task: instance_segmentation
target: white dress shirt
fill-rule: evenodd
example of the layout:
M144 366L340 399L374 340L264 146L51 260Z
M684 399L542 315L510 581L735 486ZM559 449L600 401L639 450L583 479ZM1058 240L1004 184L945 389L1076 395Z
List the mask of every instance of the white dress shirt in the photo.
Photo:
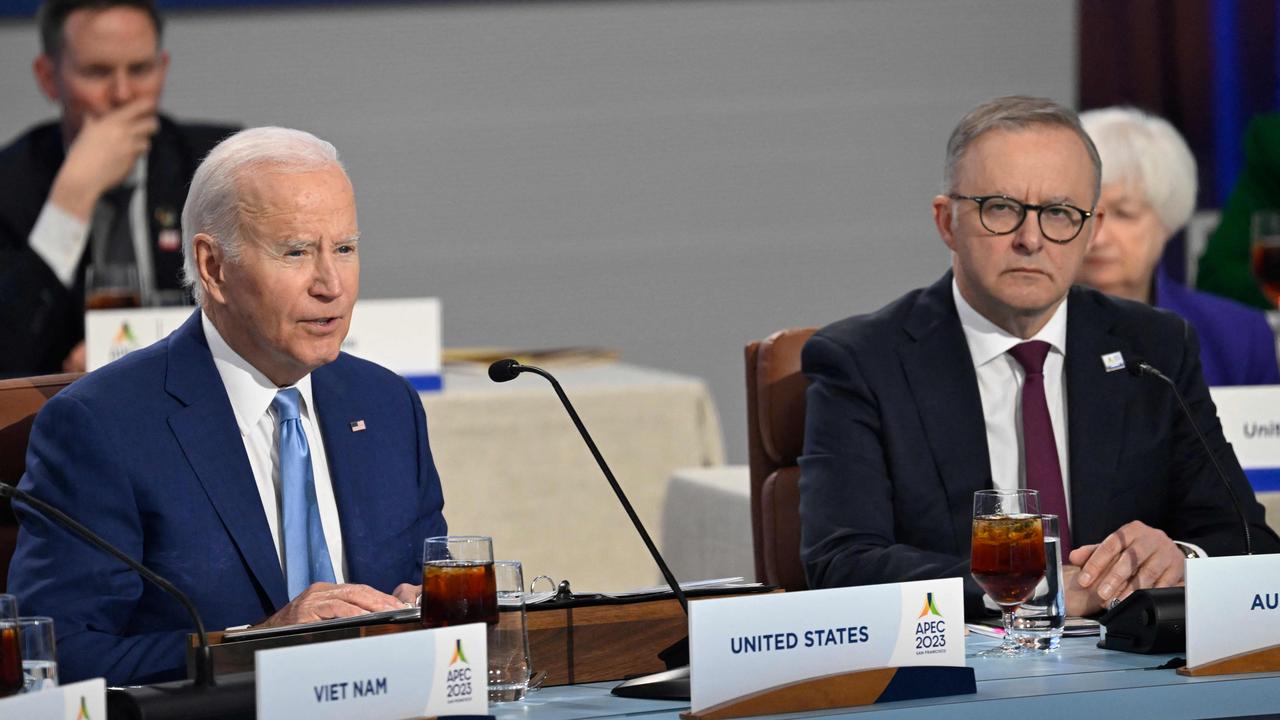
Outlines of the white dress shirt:
M1043 340L1051 346L1043 368L1045 394L1054 435L1070 522L1071 513L1065 376L1064 369L1068 303L1064 300L1039 332L1025 341L1000 328L976 311L962 296L953 278L952 292L977 377L983 412L993 485L996 489L1009 490L1026 487L1021 410L1021 393L1026 373L1008 351L1018 344L1032 340Z
M66 287L71 288L75 282L78 265L90 242L90 224L72 215L47 199L28 238L28 245L50 268ZM146 158L142 157L124 182L132 184L134 189L130 199L129 217L140 290L144 299L150 297L154 283L150 237L146 214Z
M270 406L279 388L228 345L206 315L202 313L202 326L217 369L229 398L251 467L282 570L287 572L280 531L281 519L279 498L281 483L278 456L278 424ZM301 395L300 417L308 440L319 513L337 583L345 582L344 554L338 513L322 438L318 430L318 414L313 398L309 373L295 384Z

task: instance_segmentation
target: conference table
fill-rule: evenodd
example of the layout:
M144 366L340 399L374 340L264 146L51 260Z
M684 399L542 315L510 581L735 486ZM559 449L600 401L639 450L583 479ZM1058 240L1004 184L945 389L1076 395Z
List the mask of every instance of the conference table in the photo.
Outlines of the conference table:
M1199 677L1183 677L1171 669L1159 669L1175 655L1140 655L1097 649L1097 637L1065 638L1057 653L1013 659L972 657L975 653L998 642L989 638L971 635L966 640L967 662L975 671L978 693L775 716L780 717L969 718L989 720L1117 717L1123 715L1169 719L1255 716L1280 713L1280 673ZM639 700L614 697L609 692L615 683L592 683L542 689L520 702L492 705L490 710L497 720L589 720L627 717L648 720L674 720L689 707L687 702Z

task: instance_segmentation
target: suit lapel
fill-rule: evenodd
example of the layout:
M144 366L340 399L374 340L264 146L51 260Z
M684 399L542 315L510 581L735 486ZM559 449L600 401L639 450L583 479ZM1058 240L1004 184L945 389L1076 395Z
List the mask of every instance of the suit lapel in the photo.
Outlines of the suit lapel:
M195 165L183 151L176 130L167 118L160 118L160 131L153 137L147 163L146 197L147 203L146 215L156 287L161 290L179 288L182 262L181 247L173 242L180 241L179 219L185 198L187 187Z
M941 478L952 514L954 539L958 551L968 547L973 492L991 487L990 460L976 375L951 294L951 272L921 294L904 327L913 341L901 345L898 350L906 377L917 406L928 445Z
M169 417L169 424L216 512L257 581L277 610L288 603L287 590L279 560L231 405L204 338L200 313L196 312L170 338L166 390L186 406Z
M343 377L334 367L343 361L339 360L312 372L312 389L320 422L320 427L337 507L339 512L348 582L360 582L368 566L367 559L360 554L360 549L370 547L370 543L361 541L367 537L376 536L378 528L373 527L361 501L361 467L365 465L367 456L367 443L377 426L361 432L352 431L351 423L368 417L360 412L357 396L350 392Z
M1107 534L1105 529L1116 526L1109 517L1109 499L1112 492L1111 486L1123 441L1124 414L1120 409L1129 407L1135 382L1125 371L1106 372L1101 359L1103 355L1119 351L1129 357L1133 350L1124 339L1113 333L1114 317L1102 303L1101 296L1073 287L1068 299L1067 346L1065 365L1067 400L1070 490L1072 513L1072 539L1077 546L1100 541Z

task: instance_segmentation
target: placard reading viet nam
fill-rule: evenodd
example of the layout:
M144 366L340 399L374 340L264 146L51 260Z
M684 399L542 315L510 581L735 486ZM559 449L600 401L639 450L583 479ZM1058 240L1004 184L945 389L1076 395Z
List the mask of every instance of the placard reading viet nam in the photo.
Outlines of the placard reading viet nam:
M312 720L345 720L352 717L373 720L454 715L484 715L488 713L486 625L474 624L258 651L255 656L256 714L262 720L305 718Z
M940 580L697 601L690 604L691 703L693 716L734 716L741 713L719 715L717 708L750 695L755 697L803 681L866 670L928 666L961 667L965 666L963 585L959 577ZM864 702L874 702L881 695L877 690Z
M1194 559L1186 562L1186 645L1188 670L1197 670L1214 663L1256 654L1256 659L1269 652L1273 657L1269 664L1280 665L1280 555L1244 556Z

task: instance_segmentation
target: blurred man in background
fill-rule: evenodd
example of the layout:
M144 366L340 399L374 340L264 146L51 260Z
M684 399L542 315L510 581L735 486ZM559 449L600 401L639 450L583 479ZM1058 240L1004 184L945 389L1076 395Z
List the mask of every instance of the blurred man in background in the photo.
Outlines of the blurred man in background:
M47 0L37 13L42 49L32 68L41 93L60 106L60 120L30 129L0 151L0 349L0 376L84 370L83 319L87 275L92 267L100 278L113 273L131 279L133 303L153 304L163 299L181 299L181 235L179 216L190 178L201 158L234 128L178 124L157 113L170 58L161 47L162 20L151 0Z

